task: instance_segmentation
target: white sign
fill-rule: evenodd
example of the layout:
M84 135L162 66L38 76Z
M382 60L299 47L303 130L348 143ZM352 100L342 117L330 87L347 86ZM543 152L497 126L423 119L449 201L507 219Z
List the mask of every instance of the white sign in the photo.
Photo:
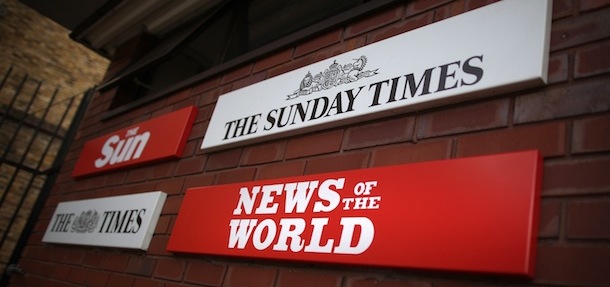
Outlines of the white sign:
M493 95L545 84L547 75L550 36L551 0L505 0L336 56L226 94L219 98L201 146L202 149L212 150L281 137L390 115Z
M60 203L56 209L42 241L50 243L61 243L96 246L130 248L147 250L167 195L160 191L146 193L64 202Z

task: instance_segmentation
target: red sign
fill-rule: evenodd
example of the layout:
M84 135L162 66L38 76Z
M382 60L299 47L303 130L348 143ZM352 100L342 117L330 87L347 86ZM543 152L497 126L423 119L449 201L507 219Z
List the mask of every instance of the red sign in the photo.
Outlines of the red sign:
M533 276L538 218L541 175L541 160L537 150L514 153L304 176L227 185L193 188L187 191L167 247L168 251L190 253L299 261L474 272Z
M85 145L72 173L72 177L79 177L96 173L163 159L180 157L188 137L197 112L196 107L191 106L117 131L89 141Z

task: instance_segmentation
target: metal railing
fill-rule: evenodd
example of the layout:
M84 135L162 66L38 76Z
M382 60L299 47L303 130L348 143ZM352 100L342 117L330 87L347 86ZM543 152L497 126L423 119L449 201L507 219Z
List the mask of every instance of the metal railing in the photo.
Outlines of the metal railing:
M10 67L0 81L0 269L1 273L0 286L4 286L8 281L9 273L18 273L21 269L15 264L25 246L29 234L51 188L81 119L93 93L93 89L77 96L61 97L59 88L50 90L43 86L43 82L30 78L27 74L19 77Z

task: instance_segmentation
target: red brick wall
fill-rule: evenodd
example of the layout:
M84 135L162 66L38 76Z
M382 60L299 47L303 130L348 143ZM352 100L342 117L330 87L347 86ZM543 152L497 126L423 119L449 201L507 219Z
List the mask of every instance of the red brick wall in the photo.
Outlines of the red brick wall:
M198 149L218 96L227 92L344 52L487 4L494 1L459 0L414 0L395 6L247 64L103 123L100 119L110 104L112 92L95 98L82 125L77 139L20 262L27 274L13 279L11 286L237 286L269 287L332 286L340 287L453 286L610 286L610 1L580 0L554 0L549 79L548 86L433 109L398 115L378 120L212 153L204 153ZM193 187L414 162L508 152L523 149L539 149L544 157L544 173L536 271L534 279L353 267L173 255L165 250L185 189ZM58 202L77 199L161 190L169 194L148 252L115 249L41 244L41 237ZM199 112L182 159L107 174L76 181L69 176L84 142L102 134L193 104L199 106Z

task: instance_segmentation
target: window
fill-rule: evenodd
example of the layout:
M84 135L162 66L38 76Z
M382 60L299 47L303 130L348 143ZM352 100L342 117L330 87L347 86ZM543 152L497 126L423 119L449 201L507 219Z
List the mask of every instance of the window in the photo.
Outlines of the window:
M367 5L359 13L370 11L372 7L379 7L393 1L387 0L366 1L362 0L310 0L306 1L294 0L233 0L220 2L217 7L191 22L185 24L160 39L155 47L112 80L101 87L120 85L111 108L115 109L132 102L143 102L143 100L156 98L161 94L166 94L169 88L183 81L222 65L241 56L261 49L277 40L308 28L326 20ZM334 22L344 21L350 18L349 14Z

